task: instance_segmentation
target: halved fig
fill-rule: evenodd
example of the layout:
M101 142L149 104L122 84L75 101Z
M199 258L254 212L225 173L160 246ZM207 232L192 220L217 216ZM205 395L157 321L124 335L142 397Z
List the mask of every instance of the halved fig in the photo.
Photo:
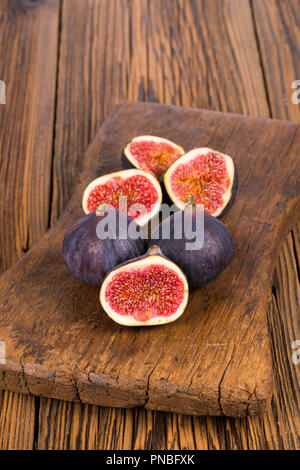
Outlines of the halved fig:
M149 173L142 170L134 169L129 169L101 176L92 181L86 188L83 195L82 205L83 209L86 214L95 210L100 202L106 203L118 210L125 211L140 226L144 225L159 211L162 200L162 191L159 183L155 177ZM127 198L127 207L123 207L120 200L122 196Z
M134 138L125 148L122 156L123 166L126 168L135 167L149 172L157 178L159 178L163 175L173 162L177 160L180 156L184 154L184 151L182 147L167 139L155 136L143 135Z
M173 163L164 176L164 184L168 194L171 199L179 209L183 210L188 197L192 196L196 205L203 205L205 212L215 217L222 215L227 211L234 201L237 189L237 174L235 164L230 156L209 148L197 148L188 152Z
M185 276L178 266L163 256L158 246L152 246L145 255L121 265L108 274L103 283L100 292L100 301L103 308L110 318L121 325L132 326L138 326L159 325L175 321L184 313L188 300L188 284Z
M104 205L100 205L96 210L78 220L70 229L65 236L63 241L62 252L67 267L72 274L76 277L87 283L100 286L108 272L121 263L132 258L139 256L145 253L145 241L141 238L133 238L128 232L126 237L120 236L121 224L127 229L130 224L136 225L136 223L128 216L112 208L106 210ZM99 228L99 224L105 223L109 215L111 220L114 220L115 233L109 236L102 237Z

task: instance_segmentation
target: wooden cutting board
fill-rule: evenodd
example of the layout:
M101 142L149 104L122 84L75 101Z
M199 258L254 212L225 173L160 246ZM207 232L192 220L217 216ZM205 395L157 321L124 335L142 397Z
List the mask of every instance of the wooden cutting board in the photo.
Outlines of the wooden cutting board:
M241 416L263 412L272 396L272 367L268 334L267 315L268 297L273 269L281 243L292 224L299 215L300 201L299 165L300 161L300 133L298 124L208 111L144 103L120 103L114 108L87 151L82 172L72 198L60 219L31 250L0 279L0 340L5 343L5 358L0 361L0 388L31 394L99 405L123 407L144 406L148 408L190 414ZM172 324L155 327L131 328L119 326L106 316L98 301L98 289L74 278L67 270L61 256L61 247L64 234L77 218L82 217L81 198L84 186L97 176L121 169L121 151L128 141L139 134L152 134L168 138L180 144L187 150L201 146L208 146L232 155L237 165L239 177L239 190L235 204L222 220L231 229L236 249L233 262L217 279L190 295L189 304L183 316Z

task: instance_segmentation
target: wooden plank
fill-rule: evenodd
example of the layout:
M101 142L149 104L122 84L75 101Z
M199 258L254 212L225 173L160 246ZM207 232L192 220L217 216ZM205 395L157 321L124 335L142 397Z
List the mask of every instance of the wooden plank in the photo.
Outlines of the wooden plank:
M292 344L295 340L300 338L300 287L299 278L297 275L297 267L292 234L290 233L285 244L281 250L274 278L273 293L273 314L269 315L269 319L275 369L275 380L276 384L274 398L281 428L282 441L284 448L299 448L299 432L300 388L300 374L299 365L292 363L292 355L293 351ZM273 334L278 331L281 331L281 336Z
M94 449L92 450L103 449L127 450L132 448L132 436L134 411L129 409L121 410L113 408L109 408L86 405L64 401L41 398L39 421L38 446L40 450L61 450L66 449L75 450Z
M293 230L283 246L274 276L274 281L272 310L269 316L273 355L276 372L273 405L273 412L274 418L269 414L266 424L273 421L273 437L277 426L278 439L272 442L274 448L294 449L299 447L296 430L299 420L299 390L300 372L299 367L291 363L291 345L299 336L299 277L300 255L299 246L300 228L298 224ZM252 0L253 14L263 70L271 116L278 119L287 119L300 122L300 105L292 102L292 95L296 90L291 84L300 77L299 56L300 30L297 22L300 12L300 6L298 0L284 1L272 0L263 2ZM265 433L269 439L271 433ZM287 406L282 405L288 400Z
M6 83L6 105L0 105L0 153L1 157L0 174L1 195L0 208L0 272L7 269L36 243L47 229L50 214L51 190L52 143L53 131L58 34L59 0L37 1L33 4L25 1L12 2L8 0L3 0L0 5L0 79ZM34 436L36 401L33 397L3 391L0 407L0 449L31 449L34 444Z
M58 29L58 0L36 2L36 6L29 8L26 2L10 2L6 0L0 5L0 40L1 44L0 77L6 84L6 105L0 105L1 179L2 195L0 203L0 213L3 218L0 231L1 268L3 272L35 243L48 228L51 196L51 170L55 91ZM10 224L6 223L7 214L10 214Z
M297 93L298 103L293 103L292 96L296 91L292 86L293 82L300 79L300 30L298 21L299 19L299 0L270 0L266 1L252 0L254 16L265 79L266 83L271 116L278 119L286 119L300 122L300 102L299 104L300 93ZM300 89L299 82L297 88Z
M136 408L135 410L134 433L132 445L132 450L146 450L155 449L160 450L166 449L167 444L166 441L166 417L171 415L169 413L165 413Z
M250 118L229 114L140 103L126 103L115 107L87 152L80 183L60 220L29 253L4 275L0 281L1 303L0 335L6 342L8 360L1 367L5 374L0 387L39 395L108 406L144 406L153 409L186 413L237 416L262 413L270 398L271 376L265 309L267 291L280 243L300 207L299 182L296 170L299 150L299 126L293 123ZM210 145L232 155L238 168L240 185L239 195L232 209L224 218L233 235L236 247L236 254L232 263L218 279L192 295L185 315L171 325L154 330L121 328L105 316L99 305L98 290L75 279L67 270L61 256L61 244L67 228L81 215L80 203L84 186L97 175L117 170L121 165L121 152L129 138L145 133L161 134L164 127L168 137L177 142L176 136L180 135L182 144L186 149L195 147L200 140L204 146ZM273 164L279 151L282 157ZM36 333L32 338L32 324Z
M6 391L2 395L0 414L0 446L1 450L31 450L34 446L34 438L36 419L36 398L32 396L28 396Z

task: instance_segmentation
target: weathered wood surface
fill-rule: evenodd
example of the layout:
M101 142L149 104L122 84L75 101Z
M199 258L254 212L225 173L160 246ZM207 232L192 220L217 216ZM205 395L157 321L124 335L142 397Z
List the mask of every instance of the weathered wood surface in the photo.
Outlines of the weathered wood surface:
M52 154L55 106L55 90L58 44L58 0L47 1L42 8L21 8L22 3L5 0L0 3L0 77L6 84L6 105L0 105L0 118L1 166L0 180L1 186L0 212L3 217L0 234L0 248L1 270L4 271L34 244L48 228L50 215Z
M51 213L53 133L54 129L58 44L59 14L59 0L49 0L41 6L36 2L16 0L2 0L0 4L0 79L6 83L6 105L0 105L0 183L1 187L0 210L1 227L0 232L0 267L1 273L7 269L36 243L48 228ZM35 397L5 392L2 396L0 412L0 448L5 449L31 449L34 444L34 429L37 423Z
M152 409L198 415L216 415L239 416L263 413L271 398L272 377L266 314L268 289L281 242L300 213L300 179L297 170L300 147L300 125L291 123L146 103L129 102L115 106L90 146L84 160L84 168L70 202L57 223L30 252L3 275L0 281L0 336L6 345L6 363L0 366L0 387L31 394L106 406L145 406ZM67 229L82 215L81 202L84 187L95 177L120 169L122 148L135 136L143 134L161 135L182 144L186 150L199 146L210 146L233 156L239 175L238 197L232 209L223 219L230 229L235 243L235 255L232 263L216 280L191 295L185 314L173 324L154 328L121 328L107 317L100 306L98 289L77 280L68 272L61 255L62 241Z
M298 0L285 2L236 0L228 1L170 0L155 1L65 0L63 4L58 35L60 46L53 182L53 191L51 219L55 220L68 201L76 172L86 146L101 124L113 104L120 99L144 99L162 102L285 119L298 120L299 107L290 101L291 88L284 76L291 75L291 82L299 77L299 44L295 20L299 14ZM295 266L299 265L299 231L295 230L285 243L285 250L281 251L282 262L275 270L276 289L273 296L273 307L277 302L278 308L269 314L275 376L275 385L272 406L262 418L252 417L242 419L197 417L182 419L176 415L141 410L126 410L114 409L109 420L99 418L98 408L85 405L56 406L53 400L42 399L38 415L39 399L32 403L33 421L35 405L37 405L35 425L39 430L35 444L29 436L27 445L18 435L11 441L15 407L32 397L1 391L3 397L0 415L3 448L26 448L30 446L56 448L137 448L232 448L273 449L298 447L297 434L299 387L299 368L291 363L291 343L299 336L299 280ZM17 226L13 236L6 235L15 216L14 211L1 212L2 270L23 254L19 247L22 234ZM1 154L2 165L6 165L16 183L15 191L22 191L23 181L15 176L22 171L23 154L19 149L19 138L11 139L9 151ZM35 221L41 219L49 207L47 203L42 210L32 210L26 227L33 232L27 248L32 246L43 230L36 230ZM16 48L1 48L1 79L8 63L16 63ZM27 8L31 1L18 1L17 13L28 22L38 13L34 8ZM15 96L30 92L29 82L25 81L14 86ZM271 21L261 22L259 35L257 8L266 10ZM91 407L97 427L89 432L89 420L83 418ZM24 29L19 21L13 30L12 42L23 35ZM123 435L115 431L121 422L126 433L134 438L124 443ZM286 39L278 33L293 25L293 33ZM57 2L46 0L37 10L45 9ZM274 86L272 79L266 80L267 73L277 82L284 80L281 86ZM143 30L145 23L152 33L151 40ZM292 57L294 73L291 69L291 61L282 66L287 56ZM28 54L22 64L22 71L27 70ZM284 3L284 20L277 9ZM20 97L10 105L12 111L20 102ZM26 186L35 191L36 185L31 181ZM77 440L67 440L71 430ZM5 33L8 38L11 25L7 23ZM228 73L230 80L222 80L223 73ZM287 407L282 403L282 397L286 397ZM98 434L108 436L99 441ZM10 197L8 202L14 205L14 198ZM272 93L273 107L269 106ZM186 431L193 424L192 432ZM49 106L54 104L49 97ZM12 133L8 128L6 136ZM260 34L268 29L268 34ZM50 90L44 87L45 94Z
M300 74L300 39L299 16L299 0L269 0L265 1L253 0L253 11L255 22L256 31L259 41L258 43L261 57L266 85L268 102L270 109L270 113L273 118L300 121L300 108L299 104L293 103L292 96L297 90L292 86L294 81L299 80ZM296 93L299 99L300 94Z

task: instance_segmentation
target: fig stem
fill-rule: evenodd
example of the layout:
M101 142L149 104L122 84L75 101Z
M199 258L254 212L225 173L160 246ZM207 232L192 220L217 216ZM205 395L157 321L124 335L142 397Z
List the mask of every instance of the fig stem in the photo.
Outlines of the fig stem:
M162 253L160 247L158 245L154 245L149 248L151 249L149 249L147 254L150 255L162 255Z
M106 209L106 204L105 202L101 202L97 207L95 211L96 215L99 216L103 215Z
M191 194L187 195L187 196L185 200L185 203L192 206L193 207L197 206L196 205L194 198L195 197Z

